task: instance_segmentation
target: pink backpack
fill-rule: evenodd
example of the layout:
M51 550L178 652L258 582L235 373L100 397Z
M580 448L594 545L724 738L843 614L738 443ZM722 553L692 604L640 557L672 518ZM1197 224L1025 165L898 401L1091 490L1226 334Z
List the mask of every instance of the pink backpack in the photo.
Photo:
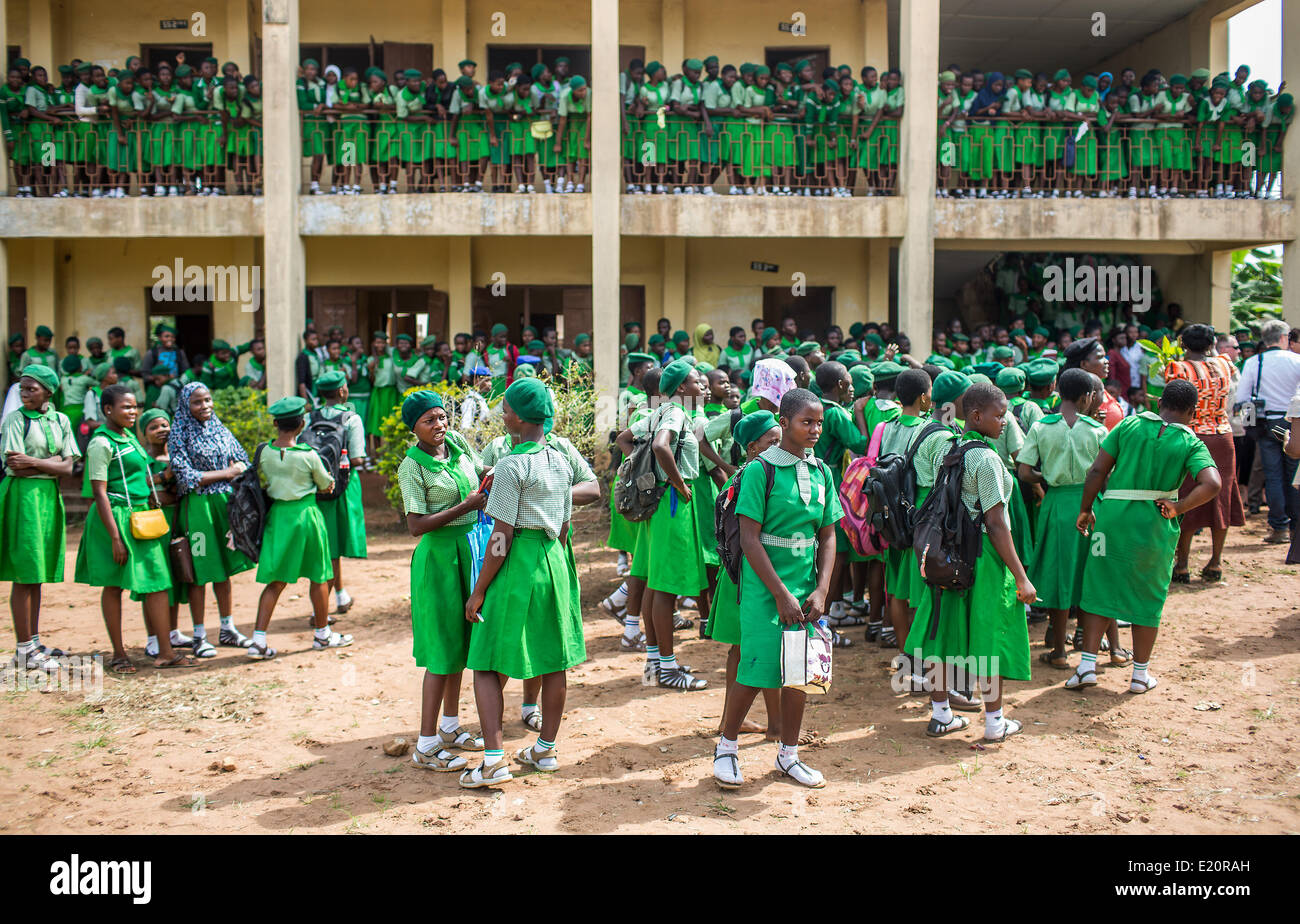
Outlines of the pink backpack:
M877 464L885 423L881 422L873 430L867 454L850 462L845 472L839 488L839 492L844 516L840 524L854 549L860 555L878 555L888 544L870 524L868 505L868 494L865 490L865 483L873 466Z

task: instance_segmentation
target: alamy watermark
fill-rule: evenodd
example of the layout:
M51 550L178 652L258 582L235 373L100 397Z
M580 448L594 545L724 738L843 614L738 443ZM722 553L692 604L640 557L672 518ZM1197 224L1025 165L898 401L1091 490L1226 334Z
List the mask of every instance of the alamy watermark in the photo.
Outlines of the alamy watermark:
M213 265L187 264L178 256L172 264L159 264L154 267L151 275L155 281L151 291L155 302L198 302L209 301L238 302L244 312L253 313L261 307L261 267L257 265Z
M1153 290L1152 269L1149 265L1109 266L1076 265L1074 257L1067 257L1063 265L1050 265L1044 269L1043 300L1051 302L1119 302L1130 303L1134 312L1145 313L1151 308Z

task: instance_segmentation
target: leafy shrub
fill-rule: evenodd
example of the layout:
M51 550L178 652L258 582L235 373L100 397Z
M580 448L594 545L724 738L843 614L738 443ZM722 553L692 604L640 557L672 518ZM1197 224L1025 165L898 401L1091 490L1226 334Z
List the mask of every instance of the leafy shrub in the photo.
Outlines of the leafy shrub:
M258 444L274 439L276 432L273 420L267 411L265 392L243 387L230 387L213 392L214 409L221 422L227 427L245 450L251 459Z

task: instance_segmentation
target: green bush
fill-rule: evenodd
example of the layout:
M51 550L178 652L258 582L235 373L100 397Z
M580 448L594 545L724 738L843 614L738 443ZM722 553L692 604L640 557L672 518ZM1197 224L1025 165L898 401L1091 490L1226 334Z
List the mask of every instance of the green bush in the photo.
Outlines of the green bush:
M265 392L242 387L232 387L213 392L214 409L221 422L227 427L252 459L257 445L275 438L274 422L267 411Z

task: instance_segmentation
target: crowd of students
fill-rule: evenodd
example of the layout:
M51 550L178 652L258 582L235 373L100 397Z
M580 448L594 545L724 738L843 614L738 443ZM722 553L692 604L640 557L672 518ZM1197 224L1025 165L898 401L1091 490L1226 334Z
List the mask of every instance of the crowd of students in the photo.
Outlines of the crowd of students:
M238 63L208 57L192 66L179 51L174 65L165 60L150 69L136 56L129 56L122 68L106 67L78 59L57 66L57 78L46 67L18 57L9 65L5 84L0 89L0 120L18 197L125 197L135 189L139 196L261 194L262 89L258 76L242 74Z
M757 732L778 743L775 768L794 783L821 788L826 778L800 757L806 694L782 682L782 635L826 624L836 649L854 645L846 630L865 625L866 641L897 652L895 684L932 700L926 735L942 738L970 726L963 712L984 711L983 741L1003 742L1022 728L1003 708L1004 683L1031 679L1030 623L1050 619L1040 663L1069 673L1066 689L1096 685L1102 651L1110 666L1131 666L1128 691L1144 694L1158 685L1149 669L1168 587L1184 554L1179 519L1236 490L1236 474L1217 460L1223 445L1194 430L1210 402L1222 408L1228 391L1205 385L1195 363L1233 364L1210 327L1174 321L1190 368L1169 374L1153 404L1125 406L1113 392L1109 359L1093 323L1067 342L1069 332L990 328L988 350L972 355L959 321L934 335L935 351L918 360L906 336L885 324L863 323L814 335L786 316L778 329L756 321L758 349L735 327L723 347L707 323L686 335L662 318L643 352L638 324L628 325L615 447L625 456L648 452L658 489L649 518L625 519L611 500L610 546L624 582L598 606L621 625L620 650L645 656L636 682L686 694L708 687L676 654L674 634L694 627L681 610L697 609L702 636L727 646L726 697L712 770L724 789L744 785L737 738ZM365 422L382 396L376 386L363 413L350 390L362 369L397 362L378 333L369 356L345 362L333 331L323 360L314 328L305 332L298 393L269 405L277 434L251 459L214 412L213 392L234 380L238 349L220 345L195 379L185 381L173 332L164 327L143 360L112 331L109 350L55 357L48 328L12 361L19 406L0 423L6 475L0 482L0 579L9 581L19 666L53 670L64 653L40 640L41 588L63 580L65 513L57 482L81 463L92 508L77 551L75 581L100 588L115 672L134 672L123 640L121 591L140 599L157 668L185 667L218 654L205 626L205 589L211 584L222 624L216 641L258 661L276 657L266 633L284 586L307 578L316 651L354 644L330 624L354 602L342 583L341 558L366 556L359 481L333 491L344 466L329 467L300 434L321 419L339 422L354 465L368 460ZM586 658L571 522L574 507L598 502L602 491L589 463L554 427L554 384L590 372L581 349L563 356L546 330L521 353L500 326L481 342L466 337L449 361L435 341L419 356L399 339L403 376L423 359L436 371L384 387L412 438L397 474L408 530L418 540L411 567L413 655L424 673L417 766L458 774L468 789L512 780L512 766L555 772L568 671ZM901 457L920 509L938 486L950 483L981 547L967 592L942 591L929 582L914 550L898 547L860 555L844 520L841 490L850 460L868 454ZM453 423L441 390L408 386L451 380L479 376L507 431L477 452ZM232 538L229 506L238 481L252 464L270 500L256 565ZM91 435L83 449L59 400L65 381L84 360L100 383ZM231 577L254 568L263 588L251 637L238 631L231 605ZM511 677L524 681L520 723L538 738L506 759L502 689ZM714 519L720 492L733 499L741 552L736 581L725 570ZM459 718L463 671L472 670L480 733L466 731ZM188 537L192 573L183 581L167 543L175 534ZM1293 401L1286 453L1300 458L1300 401ZM176 627L180 602L191 608L192 634ZM762 691L767 722L747 718ZM169 388L177 391L173 414L156 404ZM1269 350L1278 349L1275 325L1261 330ZM1131 628L1131 649L1121 645L1120 627Z

